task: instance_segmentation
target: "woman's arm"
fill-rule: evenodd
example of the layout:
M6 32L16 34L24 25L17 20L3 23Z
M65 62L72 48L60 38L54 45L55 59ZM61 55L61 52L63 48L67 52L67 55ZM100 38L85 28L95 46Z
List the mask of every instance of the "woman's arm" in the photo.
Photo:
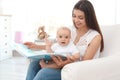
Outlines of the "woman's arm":
M30 42L25 42L24 45L25 45L29 48L31 49L44 50L46 49L46 45L38 45L34 43Z
M99 48L101 41L101 37L102 36L98 35L94 38L93 39L88 46L87 50L86 50L85 54L82 58L81 60L88 60L93 59L93 58L95 54ZM53 56L52 58L55 63L60 67L62 67L66 65L67 64L74 62L75 61L70 60L69 58L65 61L64 61L58 56L59 57L55 57Z
M99 35L95 36L95 38L93 38L93 39L88 46L87 50L86 50L85 54L82 58L82 60L88 60L93 59L94 56L99 48L101 41L101 37L102 36Z

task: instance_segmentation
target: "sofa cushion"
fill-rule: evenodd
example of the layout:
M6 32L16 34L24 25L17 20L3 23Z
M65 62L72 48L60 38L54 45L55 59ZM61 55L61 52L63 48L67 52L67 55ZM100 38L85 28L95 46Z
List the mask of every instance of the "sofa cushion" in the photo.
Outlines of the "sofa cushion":
M101 30L103 34L104 42L104 50L101 54L101 58L102 57L113 55L117 53L118 54L119 53L120 55L120 41L119 43L120 39L120 36L119 38L120 32L120 25L111 25L109 26L101 26Z

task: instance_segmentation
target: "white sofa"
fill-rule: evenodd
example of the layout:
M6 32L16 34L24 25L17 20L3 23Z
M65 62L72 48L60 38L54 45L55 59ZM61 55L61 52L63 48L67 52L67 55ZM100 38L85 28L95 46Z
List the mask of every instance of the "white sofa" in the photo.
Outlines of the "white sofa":
M62 80L120 80L120 35L119 37L120 33L120 25L113 25L109 26L101 26L101 29L103 34L105 47L103 52L101 54L101 58L91 60L83 61L76 63L72 63L65 66L62 70Z

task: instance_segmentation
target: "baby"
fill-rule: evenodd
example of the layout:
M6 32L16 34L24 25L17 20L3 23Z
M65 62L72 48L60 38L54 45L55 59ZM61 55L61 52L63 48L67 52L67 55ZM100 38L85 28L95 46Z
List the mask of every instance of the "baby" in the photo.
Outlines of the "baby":
M77 61L80 60L80 54L76 47L71 40L71 30L67 27L60 27L57 31L56 41L58 42L52 44L52 42L51 42L46 38L45 37L46 46L46 50L48 53L52 53L53 54L62 56L66 57L70 57L68 58L73 61Z

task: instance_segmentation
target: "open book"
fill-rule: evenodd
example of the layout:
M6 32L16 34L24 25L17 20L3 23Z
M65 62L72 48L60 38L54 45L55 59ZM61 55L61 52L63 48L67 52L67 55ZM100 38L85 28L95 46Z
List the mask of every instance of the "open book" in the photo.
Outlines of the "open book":
M23 55L25 57L32 59L39 59L52 60L51 55L56 55L54 56L60 55L58 56L62 57L63 60L68 59L66 57L60 54L50 53L48 53L44 50L33 50L26 48L28 47L23 44L19 44L15 43L14 45L14 49L19 52L19 54Z

